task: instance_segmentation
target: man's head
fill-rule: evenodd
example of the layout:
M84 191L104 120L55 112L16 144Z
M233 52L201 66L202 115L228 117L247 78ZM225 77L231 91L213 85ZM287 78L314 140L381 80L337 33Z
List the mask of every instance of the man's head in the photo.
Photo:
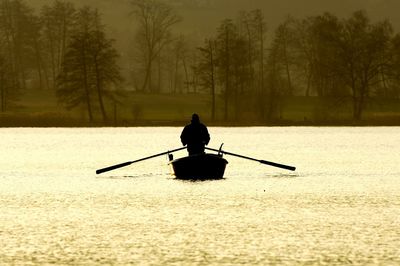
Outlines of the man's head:
M200 123L200 120L198 114L194 113L192 116L191 122L194 123Z

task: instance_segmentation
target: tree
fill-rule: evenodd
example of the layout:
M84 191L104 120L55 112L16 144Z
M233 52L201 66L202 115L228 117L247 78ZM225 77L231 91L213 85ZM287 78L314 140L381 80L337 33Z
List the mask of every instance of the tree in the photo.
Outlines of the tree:
M224 108L224 120L227 121L229 117L228 113L229 107L228 109L229 100L231 96L232 92L232 79L233 75L232 70L233 69L232 60L233 45L237 36L237 29L232 20L226 18L221 24L218 29L217 44L217 57L219 77L220 82L223 88Z
M93 65L94 69L93 68L94 81L100 107L104 122L108 120L104 103L104 98L110 98L113 102L117 101L115 91L108 90L110 87L117 86L121 83L122 79L120 73L120 69L117 64L118 55L117 51L113 47L113 40L106 38L105 33L104 26L101 24L100 17L96 9L94 12L94 28L90 35L90 40L89 55Z
M358 120L362 120L362 115L366 105L367 98L371 96L372 89L379 83L380 79L381 69L387 65L388 58L384 53L388 50L392 32L392 28L389 22L385 21L372 24L364 11L356 11L350 19L344 21L337 41L339 64L339 68L340 74L349 88L351 93L353 106L353 119Z
M11 70L10 65L5 56L0 55L0 103L1 109L0 109L2 113L6 112L9 108L9 106L15 102L17 100L20 93L19 89L15 85L14 83L12 69Z
M255 51L256 55L255 60L258 64L258 78L258 82L255 95L256 95L256 103L260 119L264 118L264 103L265 89L266 91L265 84L265 41L267 29L263 14L261 10L257 9L257 10L252 11L252 26L253 28L255 41L254 42L256 46Z
M182 82L182 80L180 81L185 85L186 89L186 93L190 91L190 83L189 71L187 62L188 58L188 43L183 35L180 35L178 39L174 42L174 46L173 48L175 56L175 65L174 86L174 92L176 91L178 84L179 78L179 73L181 73L180 69L183 70L184 81ZM182 85L181 83L181 87L180 92L182 92Z
M278 53L274 56L278 56L277 61L282 63L283 69L285 73L287 84L287 94L291 96L294 94L293 90L291 68L294 63L294 54L291 50L293 47L293 37L294 33L291 27L293 21L291 17L288 17L283 23L279 25L275 32L275 52Z
M211 97L211 119L214 121L216 117L216 44L214 40L210 39L206 39L203 47L199 47L198 49L200 53L199 61L197 65L195 66L196 70L196 74L198 75L199 79L200 85L207 90L209 90Z
M39 83L38 87L41 89L49 87L48 74L45 59L45 51L43 43L42 34L41 36L42 25L39 17L32 15L29 18L29 28L27 36L27 41L31 44L32 48L32 56L29 61L32 61L32 67L36 67L38 79L39 79Z
M133 7L133 13L138 23L138 28L136 34L136 42L138 51L140 55L140 63L143 64L144 69L144 79L141 88L142 91L154 91L151 84L153 63L167 44L171 42L171 28L181 20L174 12L172 8L167 4L158 0L132 0L131 3Z
M266 77L265 81L266 85L266 89L264 89L260 100L262 104L261 114L264 121L272 121L276 116L278 109L280 105L281 97L284 93L284 87L283 77L286 73L286 64L281 62L282 58L282 46L281 39L277 36L272 42L268 54L266 72Z
M57 84L55 82L61 68L62 60L66 51L67 44L69 41L74 21L75 9L72 3L59 0L57 0L51 5L44 5L41 11L41 20L43 27L43 44L47 52L46 56L48 65L50 68L52 79L52 85L53 87Z
M346 86L343 82L337 69L340 64L338 62L338 54L336 41L339 37L341 24L337 17L329 13L324 13L323 15L308 17L304 19L294 21L292 30L293 34L294 64L300 78L298 83L303 83L305 88L304 92L305 96L318 96L318 100L314 114L316 119L325 119L334 112L339 110L340 105L346 103L347 94Z
M385 97L389 97L397 99L400 99L400 34L396 34L391 41L391 47L390 51L391 59L389 71L388 76L389 76L391 81L389 90L384 93L383 96Z
M257 10L250 12L243 11L239 13L239 22L240 34L245 42L247 47L246 51L247 57L246 63L245 65L250 76L248 86L250 91L253 91L255 86L255 63L257 59L257 51L256 47L258 40L258 33L256 27L257 23L257 19L256 14L257 14Z
M14 74L14 83L17 87L26 88L26 83L28 79L28 72L32 69L34 64L31 59L35 58L34 52L35 50L31 41L30 37L33 34L40 34L35 29L32 24L33 11L27 5L23 0L0 0L0 33L4 39L6 53L8 58L7 59Z
M76 21L76 27L71 35L71 39L67 46L66 52L63 59L61 71L58 77L57 95L59 100L66 105L67 108L74 108L82 105L86 106L90 122L94 121L96 106L99 108L104 122L108 120L105 104L105 98L110 98L114 104L116 95L115 89L120 84L121 80L119 69L116 62L118 55L112 45L113 41L106 38L103 27L101 24L98 12L88 7L84 7L78 11Z
M241 112L243 97L241 96L245 95L247 85L250 83L250 77L249 68L247 67L248 53L248 47L246 41L243 37L239 36L234 40L232 48L232 71L233 77L232 88L234 111L234 115L235 121L239 121L239 115Z

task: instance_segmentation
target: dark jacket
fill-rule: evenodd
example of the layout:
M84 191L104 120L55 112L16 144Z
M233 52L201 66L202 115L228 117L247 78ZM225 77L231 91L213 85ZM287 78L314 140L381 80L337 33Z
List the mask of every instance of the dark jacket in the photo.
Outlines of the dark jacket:
M183 145L187 145L189 155L204 153L204 146L208 144L210 140L210 136L208 132L207 127L203 124L199 122L192 122L192 123L186 126L185 127L182 132L181 136L181 140Z

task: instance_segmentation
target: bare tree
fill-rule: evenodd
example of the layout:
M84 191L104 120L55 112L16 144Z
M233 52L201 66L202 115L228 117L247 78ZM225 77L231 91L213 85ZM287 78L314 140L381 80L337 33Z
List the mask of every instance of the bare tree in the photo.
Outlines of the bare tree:
M293 46L292 36L295 34L292 30L291 25L293 21L291 17L288 17L283 23L279 25L275 32L275 39L276 51L280 61L283 66L287 82L287 91L288 95L293 96L293 90L291 68L294 63L293 56L291 49Z
M221 24L218 29L217 44L217 57L219 73L219 80L223 87L224 109L224 120L227 121L229 117L228 112L229 108L228 107L230 98L232 93L233 63L232 59L233 47L235 41L237 37L237 29L235 25L232 20L226 18Z
M11 105L17 101L20 94L20 90L19 89L14 82L13 76L14 74L6 57L0 55L0 103L1 107L0 109L2 113L3 113L9 110L10 105Z
M315 118L325 120L334 112L338 111L341 104L346 104L345 87L341 81L335 68L337 68L337 51L331 39L336 38L340 24L338 18L328 13L322 15L310 17L300 20L293 20L290 29L292 37L291 44L292 71L298 76L297 84L303 84L305 96L318 96L318 100L314 110Z
M344 21L340 34L340 39L336 41L338 46L339 68L341 75L351 91L353 107L353 118L361 121L363 112L365 108L367 99L371 96L372 88L377 85L381 72L381 68L387 64L387 57L383 56L384 51L388 51L388 46L391 39L392 28L389 22L385 21L372 24L364 11L356 11L350 19Z
M188 57L189 50L187 41L183 35L180 35L178 39L176 40L174 49L176 58L174 59L176 60L175 64L176 68L175 68L177 73L178 72L180 67L182 71L183 69L184 83L186 89L186 93L190 91L190 83L191 85L189 70L187 61L189 56Z
M391 57L390 66L388 73L389 76L391 81L389 87L389 91L386 92L385 96L389 98L391 98L400 99L400 34L396 34L393 38L391 42L391 49L390 53Z
M40 34L37 32L32 32L34 29L31 24L33 14L33 10L22 0L0 0L0 33L3 37L5 42L5 48L7 52L8 60L16 81L13 83L22 88L26 88L26 83L28 79L28 72L32 69L34 64L32 60L35 56L33 51L36 50L32 47L32 43L29 37L32 34Z
M41 12L41 19L43 27L43 35L44 45L46 48L48 60L47 60L51 70L52 82L53 88L56 84L55 81L60 71L63 57L66 51L66 47L70 37L75 18L75 9L72 3L60 0L56 0L52 5L43 5Z
M214 121L216 117L216 44L214 40L210 39L206 39L203 47L199 47L200 55L198 63L195 67L196 69L196 73L198 76L200 81L200 85L207 90L209 90L211 97L211 119Z
M252 12L253 17L252 22L255 34L255 38L257 45L256 50L257 56L255 57L258 64L258 84L256 94L257 103L257 107L260 118L263 118L264 114L264 99L266 87L265 89L265 50L266 48L265 41L267 29L263 14L261 10L257 9Z
M247 86L250 84L250 77L249 68L247 67L248 57L248 47L246 41L243 37L239 36L234 40L232 47L232 72L233 76L232 89L233 98L234 114L235 121L239 121L239 114L241 113L242 105L244 101L243 97L246 93Z
M152 76L152 71L153 63L167 44L171 42L171 28L181 20L174 12L172 8L167 4L158 0L132 0L131 2L133 9L133 13L138 23L138 28L136 34L137 47L141 56L141 62L144 66L144 78L141 90L144 91L154 91L151 84Z
M266 74L266 78L265 82L266 84L266 88L263 92L262 96L260 100L263 103L261 111L262 119L265 121L271 121L275 119L277 115L280 104L283 87L282 69L282 65L280 62L280 49L277 41L273 42L269 51L268 56Z
M247 47L247 60L246 64L247 70L250 76L248 87L252 91L254 90L255 82L255 63L257 59L256 56L257 51L256 47L258 39L258 33L256 29L256 11L249 12L243 11L239 13L239 27L240 35L245 39Z

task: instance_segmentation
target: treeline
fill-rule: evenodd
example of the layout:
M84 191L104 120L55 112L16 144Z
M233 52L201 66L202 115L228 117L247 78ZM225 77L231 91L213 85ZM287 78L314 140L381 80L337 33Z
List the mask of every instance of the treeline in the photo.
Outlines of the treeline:
M55 90L59 101L69 108L84 106L87 110L89 121L94 121L96 113L100 113L104 121L108 120L104 102L107 97L115 101L118 87L122 80L117 62L118 54L113 47L113 40L106 37L105 31L98 10L85 6L77 10L70 2L56 0L50 5L44 5L37 16L24 0L1 0L0 5L0 33L2 37L0 41L0 71L1 109L4 113L18 98L22 91L29 89L48 89Z
M16 104L25 90L54 90L58 99L67 109L78 108L85 110L89 122L100 121L107 122L110 118L109 113L124 102L124 91L130 90L143 93L154 94L164 93L179 94L195 93L209 94L210 104L210 119L218 121L241 121L250 118L255 121L268 122L280 119L287 98L298 96L319 98L314 114L315 119L330 119L341 109L353 119L360 120L371 102L378 99L400 99L400 34L395 34L389 21L372 22L364 11L357 11L349 18L341 19L329 13L301 19L289 17L272 32L268 31L267 23L261 10L245 11L239 13L236 18L223 20L212 35L199 42L174 32L176 26L182 19L166 1L154 0L130 0L130 19L136 27L132 30L133 41L127 51L117 50L113 39L108 36L106 27L98 10L88 6L78 8L68 1L56 0L38 10L33 10L25 0L0 0L0 84L1 112L5 113Z
M350 18L342 20L328 13L303 19L288 18L274 30L272 41L266 46L266 28L263 16L259 9L251 12L242 12L236 20L224 20L218 28L214 38L206 39L204 45L200 49L201 57L197 69L202 86L208 89L214 99L218 89L224 99L225 120L231 116L237 121L239 114L247 110L257 114L261 121L269 121L279 118L283 100L288 97L297 96L317 96L320 104L316 108L313 119L330 119L340 109L346 110L354 120L361 120L363 113L371 102L379 98L400 99L400 34L394 35L392 26L389 21L371 22L364 11L356 11ZM248 104L253 97L252 104Z

